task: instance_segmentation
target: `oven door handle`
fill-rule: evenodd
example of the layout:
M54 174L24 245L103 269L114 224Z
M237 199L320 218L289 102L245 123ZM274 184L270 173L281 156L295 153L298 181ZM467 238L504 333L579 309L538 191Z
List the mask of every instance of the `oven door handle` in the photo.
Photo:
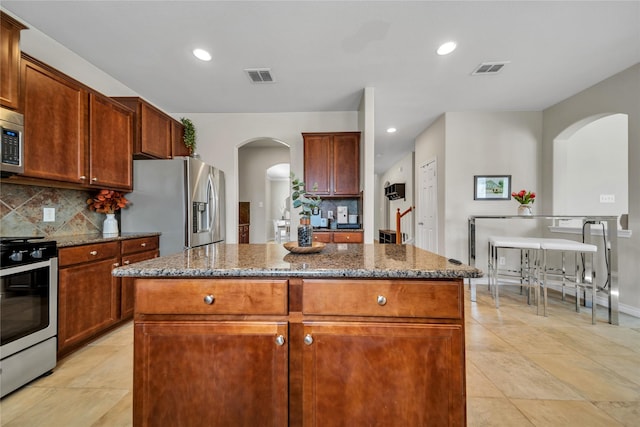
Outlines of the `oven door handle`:
M11 275L22 273L24 272L41 268L52 267L53 265L57 265L57 257L53 257L49 259L44 261L11 267L0 269L0 277L5 277Z

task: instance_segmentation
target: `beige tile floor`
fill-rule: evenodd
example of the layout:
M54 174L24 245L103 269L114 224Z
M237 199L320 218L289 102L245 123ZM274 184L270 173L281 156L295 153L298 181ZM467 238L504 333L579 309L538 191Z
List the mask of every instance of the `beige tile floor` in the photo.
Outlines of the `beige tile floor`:
M550 295L549 317L536 316L534 307L527 306L516 288L502 288L500 310L495 308L485 286L478 286L478 303L471 303L466 293L467 407L469 426L640 426L640 319L621 314L619 327L606 323L606 309L600 309L597 325L591 325L589 309L575 314L571 301L561 302L555 294ZM8 427L45 426L57 427L96 426L131 426L132 354L132 325L128 324L89 345L60 362L52 375L40 379L0 401L0 425Z

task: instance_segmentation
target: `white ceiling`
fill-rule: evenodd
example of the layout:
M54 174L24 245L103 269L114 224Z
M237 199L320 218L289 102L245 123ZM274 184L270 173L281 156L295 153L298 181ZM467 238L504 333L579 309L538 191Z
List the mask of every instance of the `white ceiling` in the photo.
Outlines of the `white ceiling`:
M540 111L640 61L640 1L386 1L287 1L225 1L24 1L2 0L2 7L64 45L169 113L357 111L364 87L375 87L375 130L376 172L381 173L413 149L415 137L446 111ZM278 82L259 86L250 82L243 69L269 67ZM480 63L489 61L511 61L499 74L490 76L470 76ZM440 57L434 53L439 44L453 38L459 47L450 56ZM214 60L207 63L197 61L190 52L195 46L210 50ZM390 125L399 129L394 135L385 133Z

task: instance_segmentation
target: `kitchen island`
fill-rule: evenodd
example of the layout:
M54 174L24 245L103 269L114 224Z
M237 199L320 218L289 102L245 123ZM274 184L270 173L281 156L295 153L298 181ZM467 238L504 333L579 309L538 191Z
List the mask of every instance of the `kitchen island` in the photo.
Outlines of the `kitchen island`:
M134 354L134 426L161 425L169 419L174 425L320 426L343 425L417 426L430 425L464 426L466 422L463 279L483 275L477 268L450 263L446 258L406 245L329 244L318 254L292 254L278 244L214 244L115 269L114 276L135 277Z

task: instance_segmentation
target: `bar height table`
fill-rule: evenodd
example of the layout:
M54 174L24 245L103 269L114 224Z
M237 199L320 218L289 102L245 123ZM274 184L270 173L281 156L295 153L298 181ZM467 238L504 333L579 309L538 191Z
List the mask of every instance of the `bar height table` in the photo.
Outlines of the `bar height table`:
M514 219L529 221L542 219L559 220L581 220L583 225L592 222L602 222L606 223L606 239L609 251L605 246L604 251L605 257L609 256L609 265L607 278L609 283L608 290L608 313L609 323L615 325L619 325L618 313L619 309L618 268L618 233L617 226L618 216L568 215L530 215L526 216L514 215L476 215L468 217L468 265L476 267L476 220L485 220ZM469 279L471 294L471 301L476 302L476 293L475 284L472 284L472 279Z

